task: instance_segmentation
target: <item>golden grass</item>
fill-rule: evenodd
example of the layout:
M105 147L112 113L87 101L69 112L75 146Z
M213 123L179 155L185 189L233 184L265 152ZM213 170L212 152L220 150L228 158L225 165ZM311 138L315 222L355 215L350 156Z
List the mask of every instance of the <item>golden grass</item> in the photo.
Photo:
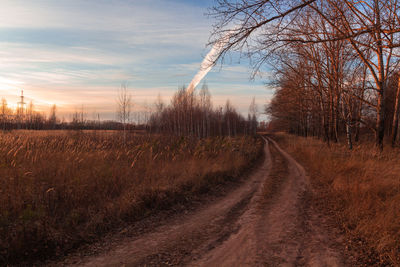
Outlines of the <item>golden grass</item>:
M313 184L319 193L323 194L328 203L332 205L340 222L350 235L360 237L381 256L381 262L390 262L395 265L400 265L400 150L387 147L381 154L372 144L364 144L355 147L353 151L349 151L345 145L333 145L329 147L324 143L318 140L310 138L305 138L283 135L279 135L280 143L284 145L285 149L304 165L311 178Z
M250 137L197 139L160 136L129 136L127 143L117 133L61 132L49 132L17 131L0 134L0 263L7 264L22 260L28 261L59 253L74 247L84 241L91 240L121 224L135 220L154 210L167 208L174 204L189 201L192 196L207 191L215 185L227 179L235 178L260 156L263 144L260 140Z

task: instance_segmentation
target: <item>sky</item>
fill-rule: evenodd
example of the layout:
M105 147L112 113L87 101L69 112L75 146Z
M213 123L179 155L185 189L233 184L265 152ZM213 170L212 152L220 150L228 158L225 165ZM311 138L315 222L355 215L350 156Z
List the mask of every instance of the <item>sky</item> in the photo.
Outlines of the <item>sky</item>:
M151 108L159 93L165 103L169 103L171 97L180 86L189 84L197 72L204 57L212 48L206 45L212 29L213 19L205 15L207 8L213 5L213 0L56 0L31 0L2 0L0 12L0 97L5 97L11 107L15 106L23 89L26 102L32 101L36 109L42 112L48 112L53 104L57 105L58 116L68 120L73 112L83 107L89 119L96 113L100 114L101 119L114 119L117 107L116 101L120 85L126 82L134 103L134 110L140 110L146 107ZM232 59L221 66L215 66L205 78L215 105L223 105L227 99L245 115L254 96L260 112L271 97L272 91L266 88L265 79L250 80L250 69L246 60L238 60L238 56L232 53Z

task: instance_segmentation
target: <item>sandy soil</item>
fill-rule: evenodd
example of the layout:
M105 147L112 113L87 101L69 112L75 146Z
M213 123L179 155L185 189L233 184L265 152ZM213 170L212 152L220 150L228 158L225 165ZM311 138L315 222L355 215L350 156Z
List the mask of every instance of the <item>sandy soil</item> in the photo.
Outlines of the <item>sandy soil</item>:
M342 266L346 265L342 255L341 235L329 228L325 219L310 203L310 190L309 182L302 167L272 140L266 141L265 150L265 161L242 185L213 203L206 204L192 212L178 216L144 234L122 240L110 249L97 255L68 259L62 264L84 266L167 266L171 265L188 266ZM276 167L274 157L280 157L286 171L278 175L271 175ZM275 185L273 190L265 190L265 186Z

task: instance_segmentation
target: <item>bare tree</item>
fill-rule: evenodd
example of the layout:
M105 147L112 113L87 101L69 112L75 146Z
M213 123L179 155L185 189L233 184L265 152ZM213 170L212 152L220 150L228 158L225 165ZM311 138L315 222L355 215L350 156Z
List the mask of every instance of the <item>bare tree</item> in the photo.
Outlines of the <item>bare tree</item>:
M201 120L202 136L203 137L208 137L210 134L210 121L209 117L211 112L212 106L211 99L211 95L208 89L208 85L204 82L201 89L199 93L199 98L200 96L199 103L200 107L202 116Z
M216 43L230 31L229 41L225 42L218 59L223 58L228 51L236 50L252 59L254 74L258 72L259 67L268 61L277 52L290 45L307 46L314 44L331 44L327 48L334 52L339 50L334 47L344 42L351 46L358 58L366 67L373 89L376 94L376 144L381 150L383 146L385 119L384 115L387 80L391 73L396 69L398 62L396 50L400 45L400 8L397 0L375 0L367 1L345 0L293 0L289 1L267 0L240 0L236 1L218 0L215 7L210 11L210 15L217 19L211 39L211 45ZM327 34L313 27L298 27L298 20L308 16L309 14L313 14L312 18L327 30ZM336 126L338 122L337 116L340 112L339 104L340 100L340 91L336 91L334 96L333 111L336 117L332 117ZM330 85L339 88L340 79L328 77L333 83ZM340 67L333 60L330 67ZM236 25L232 30L231 25ZM340 58L340 53L335 55Z
M48 120L49 126L53 129L57 128L56 127L57 122L57 118L56 114L57 108L55 104L51 107L50 112L49 118Z
M257 130L257 117L258 109L255 101L255 97L253 97L251 103L249 107L248 117L249 127L249 133L255 135Z
M127 125L130 121L131 112L132 104L132 99L131 95L128 91L126 83L122 83L120 88L118 92L117 103L117 115L118 121L122 123L123 127L123 132L124 142L126 142L126 133Z
M395 145L398 131L398 124L400 108L399 106L400 96L400 73L398 73L398 80L395 98L395 102L393 119L392 126L392 147L396 146Z
M27 123L29 124L29 128L33 129L33 125L34 109L34 105L32 99L29 103L27 110Z
M7 103L7 100L4 98L2 98L1 105L1 117L3 128L4 131L6 128L6 124L8 120L9 110Z

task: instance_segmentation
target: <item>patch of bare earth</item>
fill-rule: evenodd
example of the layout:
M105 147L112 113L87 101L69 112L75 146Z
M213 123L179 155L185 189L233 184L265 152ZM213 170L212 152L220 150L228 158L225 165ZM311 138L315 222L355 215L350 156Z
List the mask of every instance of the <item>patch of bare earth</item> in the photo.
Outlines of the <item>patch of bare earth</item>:
M224 196L185 214L168 219L164 224L138 235L120 240L108 250L96 255L81 257L69 257L63 264L68 265L97 266L166 266L170 265L205 266L338 266L351 265L344 258L341 235L312 204L311 191L308 179L302 167L272 140L265 144L265 161L242 185Z

